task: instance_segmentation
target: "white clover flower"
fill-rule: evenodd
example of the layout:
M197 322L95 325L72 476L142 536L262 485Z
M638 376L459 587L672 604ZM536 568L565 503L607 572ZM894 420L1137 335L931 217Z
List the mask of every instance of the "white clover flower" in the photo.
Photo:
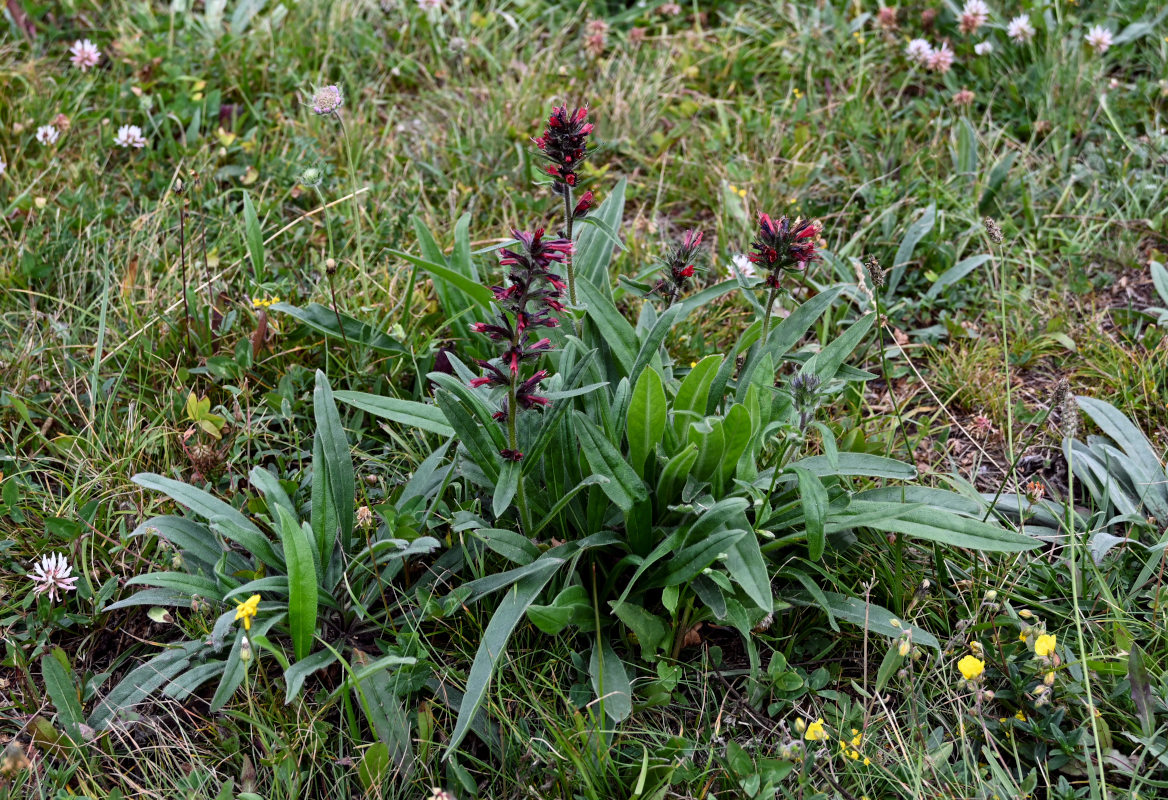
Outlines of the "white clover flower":
M948 72L955 60L955 56L947 41L942 43L940 47L933 49L927 60L927 67L932 70L944 73Z
M418 7L423 10L427 11L440 9L442 4L440 0L417 0Z
M987 55L993 51L993 43L987 40L987 41L980 42L975 45L974 50L975 54L979 56Z
M59 130L54 126L50 124L41 126L37 129L35 136L36 140L45 147L56 143L60 134Z
M910 41L905 49L905 54L910 61L922 65L926 65L933 51L932 47L926 39L918 38Z
M1010 22L1007 28L1007 33L1009 37L1017 43L1021 44L1029 42L1036 35L1036 31L1030 20L1029 15L1020 15L1013 18Z
M963 7L960 17L959 28L963 34L970 34L974 33L988 22L990 10L984 0L967 0Z
M1113 33L1108 28L1098 25L1091 27L1085 37L1086 43L1099 54L1103 54L1109 49L1113 42Z
M72 570L63 554L58 553L44 556L34 566L27 577L36 584L33 590L35 594L47 594L50 600L56 602L59 598L59 591L74 591L76 587L77 576L71 577Z
M135 148L140 149L144 147L147 143L139 126L133 125L124 125L119 127L114 140L115 145L122 148Z
M99 50L94 43L87 39L75 41L68 51L72 54L70 59L71 63L79 70L85 72L99 63L101 55Z
M757 277L757 270L754 264L746 254L739 253L734 255L732 259L732 264L728 271L731 278L741 275L744 279L751 279Z

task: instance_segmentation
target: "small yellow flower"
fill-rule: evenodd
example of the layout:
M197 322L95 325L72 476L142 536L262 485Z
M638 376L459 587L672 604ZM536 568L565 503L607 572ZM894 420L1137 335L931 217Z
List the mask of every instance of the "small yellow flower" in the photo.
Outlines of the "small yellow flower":
M274 297L270 298L252 298L253 309L267 308L281 301L279 297Z
M254 594L245 601L241 602L237 601L237 610L234 619L238 621L242 620L245 630L250 630L252 618L256 616L258 612L258 605L261 599L259 594Z
M1056 645L1056 639L1055 635L1049 634L1042 634L1036 638L1034 645L1035 654L1040 657L1048 657L1054 653Z
M958 667L963 677L967 680L974 680L980 677L984 672L985 662L971 655L967 655L958 662Z
M1016 713L1015 717L1018 721L1025 722L1027 721L1027 716L1020 710Z
M800 89L796 87L797 88L793 88L792 92L795 98L798 99L802 98L803 93Z
M825 722L821 717L808 725L805 735L806 741L825 741L829 739L829 735L825 729Z

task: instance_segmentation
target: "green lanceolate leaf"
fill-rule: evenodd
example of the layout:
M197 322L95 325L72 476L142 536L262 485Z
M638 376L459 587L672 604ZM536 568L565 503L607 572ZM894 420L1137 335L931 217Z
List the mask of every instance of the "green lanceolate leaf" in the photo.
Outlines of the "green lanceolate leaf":
M592 471L608 479L608 483L600 484L604 494L623 511L629 511L636 502L646 499L648 494L643 482L599 428L594 425L583 413L576 411L574 416L575 428L580 446Z
M632 369L628 376L630 380L637 381L642 371L660 351L661 345L665 337L683 314L684 308L680 305L674 305L662 313L647 335L643 338Z
M384 353L406 354L410 351L399 341L366 323L329 306L313 303L300 307L281 302L271 305L272 310L286 314L311 329L325 336L352 344L362 345Z
M612 293L610 285L609 268L613 252L620 242L613 244L609 231L619 231L624 209L626 180L622 178L612 189L602 203L588 215L600 224L581 226L577 235L573 262L578 281L582 278L597 287L606 299L612 302Z
M717 532L680 550L669 560L666 574L653 584L667 587L684 585L694 578L718 559L727 557L736 542L749 533L744 530L735 529Z
M655 500L661 508L673 504L677 499L698 457L698 448L696 444L688 444L683 450L672 457L665 465L658 480Z
M284 672L284 676L286 687L285 704L289 703L299 694L306 678L313 673L331 666L338 658L337 650L330 648L325 648L314 653L288 667Z
M791 469L797 474L799 494L804 516L808 547L808 557L813 561L818 561L823 555L826 544L825 524L829 503L828 494L819 477L802 467L792 465Z
M645 369L638 379L631 398L627 419L626 432L629 448L629 462L635 472L642 477L645 473L645 461L661 440L666 426L667 408L667 400L660 375L654 369Z
M299 524L293 516L277 506L280 532L288 567L289 595L289 611L288 618L295 656L298 661L308 656L311 651L315 632L318 609L318 579L313 551L311 530Z
M601 342L609 348L619 363L622 374L626 375L631 372L636 361L639 344L635 331L604 291L586 279L578 279L576 284L580 302L586 304L588 316L595 325L600 335ZM596 343L590 342L590 346Z
M355 491L355 475L348 440L340 419L327 378L321 370L316 372L316 385L314 391L314 414L316 425L315 435L323 444L324 464L329 476L328 484L336 511L342 548L348 553L353 526ZM326 564L332 548L328 553L321 552L322 562ZM314 471L323 465L314 463Z
M673 423L674 431L678 438L682 439L688 424L704 418L711 386L723 359L722 355L712 355L704 358L692 369L683 381L673 402Z
M872 326L875 319L875 314L868 314L861 318L804 364L802 372L815 374L825 382L834 378L839 371L843 362L862 341Z
M593 648L589 669L592 684L606 716L616 722L621 722L632 714L632 689L623 663L603 634L599 634Z
M492 502L492 512L495 517L501 517L510 507L517 492L521 475L520 462L504 459L498 480L495 485L495 489Z
M55 648L53 652L44 655L41 660L42 674L46 689L58 715L58 719L68 736L76 743L81 743L80 726L85 721L78 694L78 682L71 669L67 667L67 657L61 649Z
M713 479L724 457L725 451L725 433L722 419L708 418L689 424L687 432L687 442L698 447L698 455L693 468L693 476L700 480L708 481Z
M886 293L890 297L894 295L907 265L911 260L918 243L932 230L936 220L936 203L931 203L925 210L923 214L909 226L897 250L892 267L888 272Z
M538 564L537 570L523 578L510 588L495 612L483 635L467 680L466 692L460 705L455 729L448 744L444 758L448 758L461 743L470 729L471 724L485 697L495 666L505 649L511 633L557 569L565 562L559 558L544 558Z

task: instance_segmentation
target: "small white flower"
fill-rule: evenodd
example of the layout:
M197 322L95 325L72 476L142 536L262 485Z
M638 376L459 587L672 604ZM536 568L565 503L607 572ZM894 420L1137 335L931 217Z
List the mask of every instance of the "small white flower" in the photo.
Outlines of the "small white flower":
M4 162L1 158L0 160L0 175L1 177L4 173L6 169L6 162Z
M449 39L448 45L451 52L458 53L466 51L469 45L466 39L458 36L454 36Z
M441 0L417 0L418 7L426 11L441 9Z
M927 40L920 38L910 40L905 50L905 54L910 61L922 65L927 64L929 58L934 50Z
M81 71L85 72L99 63L101 55L99 50L94 43L87 39L75 41L68 51L72 54L70 60L73 65Z
M940 47L934 49L930 54L927 60L927 65L929 69L944 73L948 72L954 62L955 58L954 53L947 42L943 42Z
M47 146L54 144L58 140L60 133L56 127L50 124L41 126L37 130L35 137L40 144Z
M1007 33L1009 37L1017 43L1022 44L1030 41L1035 36L1036 31L1027 15L1020 15L1013 18L1010 22L1007 28Z
M746 279L750 279L757 276L757 271L753 262L751 262L748 256L742 253L733 255L731 268L729 269L730 277L734 278L739 275Z
M119 147L126 148L133 148L142 149L147 143L139 126L133 125L121 125L118 130L114 140L114 144Z
M63 554L58 553L43 556L28 575L29 579L35 583L34 593L39 595L47 593L50 600L55 601L59 599L58 591L74 591L76 587L77 576L71 577L72 570Z
M1113 42L1113 33L1108 28L1098 25L1091 27L1085 37L1085 42L1099 54L1103 54L1109 49Z
M990 54L993 50L993 44L989 41L982 41L984 42L977 43L974 48L975 54L980 56Z
M960 16L959 27L962 33L967 34L974 33L988 22L990 10L984 0L967 0Z

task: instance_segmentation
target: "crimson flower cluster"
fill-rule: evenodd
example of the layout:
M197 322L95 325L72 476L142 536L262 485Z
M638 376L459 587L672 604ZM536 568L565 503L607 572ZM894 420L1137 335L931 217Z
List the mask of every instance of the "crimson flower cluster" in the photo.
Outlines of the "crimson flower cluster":
M660 285L667 295L669 305L676 301L687 287L689 281L695 273L694 261L703 238L702 231L688 230L684 234L682 243L671 250L665 259L666 277Z
M588 155L587 139L593 128L593 124L585 121L588 111L584 106L572 112L564 105L553 108L543 135L534 139L536 145L551 165L546 172L557 180L555 188L560 195L564 192L562 184L572 187L576 186L577 180L576 170ZM585 213L591 202L591 194L589 192L586 205L584 200L574 209L579 215L583 204Z
M759 217L759 233L752 245L753 251L749 256L749 260L767 270L766 285L772 288L779 287L780 273L802 271L808 263L817 259L815 240L822 228L819 223L797 218L793 221L784 215L775 220L763 212Z
M571 251L571 241L560 238L544 239L544 229L533 232L512 231L519 244L517 248L500 250L500 264L508 269L508 286L493 286L492 290L498 310L497 323L478 322L471 329L501 344L502 350L497 359L477 361L485 375L471 381L471 387L506 387L508 394L493 417L507 423L510 435L510 447L501 451L503 457L516 462L523 458L517 446L515 416L518 411L551 405L550 400L535 393L549 373L541 369L524 379L521 374L522 363L536 360L551 349L550 339L538 335L538 329L558 327L560 321L551 313L564 310L560 301L565 285L559 276L550 271L553 264L561 263Z

